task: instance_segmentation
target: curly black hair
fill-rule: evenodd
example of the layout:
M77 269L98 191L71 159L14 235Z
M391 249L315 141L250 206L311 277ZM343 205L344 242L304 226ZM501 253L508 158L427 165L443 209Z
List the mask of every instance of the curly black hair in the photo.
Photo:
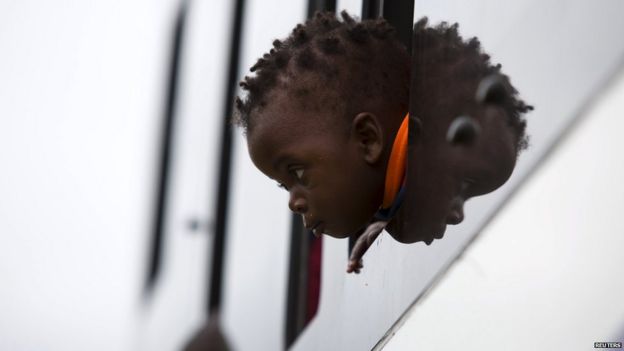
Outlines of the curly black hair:
M278 89L283 89L306 108L321 109L330 109L346 121L348 117L364 111L402 115L408 111L410 57L404 45L397 39L395 29L382 18L358 21L343 11L341 22L332 12L318 12L304 23L296 26L288 38L274 41L272 49L256 62L250 69L256 76L246 76L240 85L247 94L245 98L236 97L233 123L244 128L245 133L250 133L254 125L253 115L264 108L271 100L270 93Z
M517 154L528 146L528 138L525 133L526 127L526 122L523 115L534 108L520 99L517 91L511 84L508 76L501 73L501 64L494 65L490 63L490 56L482 51L480 41L475 37L466 41L459 35L457 22L451 25L443 21L436 26L428 26L428 20L425 16L414 25L413 42L411 98L410 114L423 118L427 117L418 115L432 110L432 95L435 99L440 100L441 95L460 94L466 99L464 106L474 106L476 87L483 78L498 74L504 84L507 95L505 99L501 101L501 106L505 111L508 118L507 122L514 133Z

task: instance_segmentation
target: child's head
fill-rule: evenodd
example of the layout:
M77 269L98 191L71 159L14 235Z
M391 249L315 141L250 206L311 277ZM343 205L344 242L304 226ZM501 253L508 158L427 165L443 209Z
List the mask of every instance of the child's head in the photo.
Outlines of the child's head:
M525 131L526 123L522 115L533 108L519 99L507 76L500 73L500 65L492 65L487 54L483 53L476 37L465 42L457 32L458 24L450 26L444 23L429 28L425 17L414 26L412 66L412 81L410 93L410 116L414 122L409 131L413 136L409 148L408 187L410 196L406 201L407 208L401 232L393 235L402 242L424 241L429 244L434 238L441 238L448 224L459 224L463 219L463 204L470 198L491 192L503 185L510 176L515 166L517 155L528 145ZM459 116L465 116L464 120L472 120L479 130L475 138L459 138L449 141L449 127ZM477 97L477 90L483 90L485 84L493 79L498 82L498 92L494 91L489 98Z
M289 208L303 216L306 227L338 237L348 236L366 225L380 205L383 194L385 169L393 137L408 109L409 73L409 56L404 46L396 39L393 28L382 19L357 22L343 12L341 22L332 13L318 13L304 24L297 26L286 40L273 42L274 48L250 69L256 76L245 78L241 85L248 93L245 99L236 101L237 118L236 123L244 128L252 161L266 175L282 184L290 192Z

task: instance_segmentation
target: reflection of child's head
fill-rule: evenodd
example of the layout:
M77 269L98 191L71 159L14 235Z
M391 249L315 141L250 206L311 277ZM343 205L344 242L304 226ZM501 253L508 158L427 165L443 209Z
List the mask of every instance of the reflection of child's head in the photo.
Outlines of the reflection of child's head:
M533 108L519 99L507 76L500 73L501 65L492 65L487 54L483 53L477 38L464 41L457 31L458 24L449 26L445 23L432 27L427 26L427 19L423 18L415 25L414 30L410 100L411 134L408 182L409 194L407 216L402 233L396 239L405 242L424 241L429 244L434 238L441 238L448 224L459 224L463 219L463 204L469 198L485 194L495 190L505 183L513 171L518 153L527 146L526 123L522 115ZM476 139L464 142L452 143L447 140L447 133L452 122L459 116L465 116L474 121L480 131ZM497 77L503 92L498 98L490 101L480 101L476 96L480 84L487 77Z
M346 236L359 229L368 222L380 205L386 164L392 139L408 109L409 73L409 56L405 48L395 37L393 28L382 19L357 22L343 12L341 22L332 13L318 13L304 24L296 27L288 38L283 41L276 40L271 51L263 56L251 69L255 76L245 78L241 85L248 94L244 100L238 98L236 102L236 123L245 129L251 160L263 173L281 183L290 193L289 208L303 216L306 227L335 236Z

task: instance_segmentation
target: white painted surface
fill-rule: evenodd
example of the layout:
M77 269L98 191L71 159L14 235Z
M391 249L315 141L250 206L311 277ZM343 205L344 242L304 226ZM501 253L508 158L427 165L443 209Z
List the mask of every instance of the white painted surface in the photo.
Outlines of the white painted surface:
M624 194L624 164L622 131L624 126L624 70L616 82L594 105L549 158L511 200L433 289L409 311L406 320L383 350L591 350L594 342L624 341L624 254L624 224L621 220Z
M214 167L216 128L211 127L212 118L220 118L224 71L232 2L193 1L181 84L180 121L175 133L170 213L167 221L162 281L147 304L141 298L153 211L156 162L173 16L177 1L88 2L68 1L53 4L33 0L0 2L0 162L0 285L0 350L145 350L178 348L201 322L206 272L209 254L205 236L186 232L187 219L195 216L209 224ZM529 116L533 147L523 156L511 181L497 193L468 204L466 222L430 247L422 245L400 245L383 235L365 258L366 268L360 276L346 276L347 241L325 239L320 312L294 346L295 350L370 349L434 278L456 255L526 174L573 115L617 65L622 56L621 2L519 2L500 4L495 2L417 1L415 12L428 14L432 20L460 21L462 33L479 36L496 61L501 61L525 99L539 108ZM286 195L251 165L242 137L235 138L234 180L227 246L223 312L224 329L233 346L240 350L273 350L283 348L290 221ZM305 15L305 1L253 1L247 4L242 67L246 69L267 49L274 38L284 38ZM338 6L361 6L345 0Z
M0 350L179 350L203 320L207 298L210 240L218 153L231 26L231 1L191 1L187 19L180 67L178 99L174 129L161 270L155 289L146 300L143 291L151 245L158 164L175 17L180 1L135 1L65 1L49 4L44 1L1 2L0 7L0 77L0 160L2 167L0 189ZM191 220L199 222L199 230L193 233L188 227Z
M0 321L0 350L135 350L136 311L144 278L155 190L156 147L159 140L168 54L167 38L170 32L176 1L0 1L0 166Z

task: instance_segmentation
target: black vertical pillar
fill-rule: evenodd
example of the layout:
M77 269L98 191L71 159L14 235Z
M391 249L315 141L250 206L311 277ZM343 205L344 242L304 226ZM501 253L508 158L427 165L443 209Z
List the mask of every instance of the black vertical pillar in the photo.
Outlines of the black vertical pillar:
M222 126L218 182L216 193L217 194L214 230L214 237L212 255L213 259L209 278L210 284L210 291L208 299L208 313L218 310L221 305L223 264L227 230L226 226L227 220L227 213L229 202L230 178L232 159L232 138L233 132L230 120L238 78L242 29L245 0L235 0L231 31L232 35L229 51L229 63L227 80L225 90L224 108L222 118Z
M166 96L163 118L160 155L158 170L157 191L154 217L153 221L151 245L147 276L144 289L145 294L150 294L158 279L161 270L165 220L167 213L167 196L169 188L170 163L176 107L178 86L178 78L184 30L188 5L183 0L176 16L172 33L170 58Z
M310 18L317 11L328 11L335 12L336 8L336 0L309 0L308 3L307 17Z
M370 19L379 17L383 17L396 28L399 39L409 50L411 46L411 35L413 23L414 4L414 0L363 0L361 18L364 19Z
M387 0L383 2L381 15L391 24L396 28L399 40L411 51L411 40L413 23L414 5L414 0Z
M382 16L383 11L382 7L385 0L363 0L362 3L361 19L367 19L376 18Z

